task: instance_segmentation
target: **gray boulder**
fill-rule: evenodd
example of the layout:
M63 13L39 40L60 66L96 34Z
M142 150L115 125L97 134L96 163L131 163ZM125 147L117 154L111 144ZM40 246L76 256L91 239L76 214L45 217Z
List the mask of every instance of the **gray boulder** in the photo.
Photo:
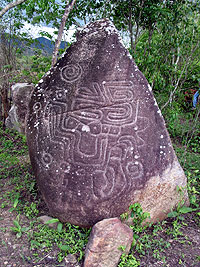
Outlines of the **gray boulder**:
M130 205L136 202L140 202L144 210L150 213L152 221L163 219L172 208L176 207L182 198L183 202L187 203L186 178L173 149L161 112L152 93L151 87L132 59L128 51L124 46L117 30L109 20L100 20L86 26L79 34L75 43L71 45L55 67L51 69L35 88L31 98L27 120L27 138L32 166L40 189L53 217L57 217L62 221L86 227L90 226L103 219L117 217L121 214L128 211ZM177 186L183 188L182 197L177 190Z
M11 89L12 99L13 103L9 112L9 116L7 118L5 123L7 128L12 128L23 134L25 133L25 117L27 113L27 109L31 94L34 88L35 87L31 84L25 83L18 83L14 85L13 85Z

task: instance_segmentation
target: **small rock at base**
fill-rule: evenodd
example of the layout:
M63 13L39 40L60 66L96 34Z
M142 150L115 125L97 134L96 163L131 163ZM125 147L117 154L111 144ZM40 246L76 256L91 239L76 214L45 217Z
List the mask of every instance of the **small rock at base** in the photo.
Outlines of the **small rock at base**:
M68 254L65 258L65 262L68 264L76 264L77 262L76 256L72 254Z
M53 223L47 224L48 221L54 219L52 217L45 215L38 217L38 220L42 223L50 227L50 228L57 229L58 222L57 224L57 222Z
M123 224L118 218L113 218L109 219L105 219L95 224L90 235L89 241L86 250L84 265L84 267L115 267L117 266L121 256L123 252L124 253L128 254L129 250L130 250L133 239L133 232L128 226ZM120 247L124 248L124 252L121 248Z

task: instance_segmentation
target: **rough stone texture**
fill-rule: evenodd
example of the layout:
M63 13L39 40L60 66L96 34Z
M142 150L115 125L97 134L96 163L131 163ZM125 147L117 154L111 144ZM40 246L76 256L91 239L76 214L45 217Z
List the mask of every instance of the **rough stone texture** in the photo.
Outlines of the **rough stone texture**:
M186 187L186 177L176 158L163 118L147 81L134 62L125 48L117 31L109 20L101 20L87 26L79 34L76 41L66 52L56 65L40 82L35 89L30 102L27 123L27 137L32 165L41 191L53 217L57 217L62 221L67 221L82 226L90 226L103 219L115 217L127 211L129 206L136 201L141 201L144 209L150 213L154 221L163 218L181 199L175 187ZM184 196L187 203L187 191Z
M117 218L112 218L110 219L105 219L101 221L94 225L86 248L84 267L113 267L117 266L121 256L123 252L124 253L128 254L129 250L130 250L133 239L133 233L131 229L127 226L121 223L121 221ZM125 250L120 249L120 246L124 246Z
M172 210L172 208L176 207L179 202L185 201L184 205L188 206L189 202L187 194L185 187L186 186L185 182L185 178L182 170L177 160L173 160L175 161L160 175L155 175L147 182L142 190L136 190L133 197L135 202L139 202L142 206L143 210L150 213L150 221L154 223L162 220L166 218L168 213ZM132 218L130 217L126 222L129 226L132 222ZM181 192L178 193L178 187L183 188L183 196Z
M35 87L31 84L25 83L18 83L12 86L12 99L13 103L9 112L9 116L6 120L6 127L15 129L19 132L24 134L25 132L25 117L27 113L27 110L28 104L30 100L31 94L34 88Z
M78 262L78 261L75 255L73 254L68 254L65 258L64 260L66 264L67 267L79 267L80 265Z

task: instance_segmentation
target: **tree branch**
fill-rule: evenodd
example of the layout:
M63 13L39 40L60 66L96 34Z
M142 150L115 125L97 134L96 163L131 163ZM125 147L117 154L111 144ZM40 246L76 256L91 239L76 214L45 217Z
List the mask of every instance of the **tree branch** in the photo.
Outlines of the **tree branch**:
M55 64L57 60L57 56L60 45L62 38L63 31L66 23L66 21L68 17L70 12L73 8L74 4L75 4L76 0L71 0L69 4L66 6L63 17L62 18L61 24L59 30L57 40L56 40L54 49L53 53L52 62L51 66L53 67Z
M198 41L194 48L194 49L191 50L191 53L186 60L180 75L174 87L174 90L170 92L170 95L168 100L161 108L162 111L168 104L172 102L173 95L174 95L179 85L181 79L185 70L187 70L188 66L190 63L192 59L192 57L194 53L199 46L199 41Z
M12 8L26 1L27 0L17 0L14 2L10 3L6 6L0 11L0 18L8 11Z

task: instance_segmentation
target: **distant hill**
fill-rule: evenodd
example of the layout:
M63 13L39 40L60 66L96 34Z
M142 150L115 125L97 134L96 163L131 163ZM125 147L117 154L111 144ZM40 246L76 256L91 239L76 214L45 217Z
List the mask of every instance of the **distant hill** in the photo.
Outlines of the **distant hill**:
M54 42L53 42L50 40L44 37L41 37L34 39L34 41L32 45L31 46L31 50L33 50L35 48L40 49L42 50L44 54L48 55L52 55L54 47ZM60 47L60 49L66 49L68 47L68 43L63 41L62 40Z
M7 38L12 45L16 47L16 46L23 49L23 53L27 55L32 55L36 54L35 49L39 49L42 50L42 54L48 56L48 55L52 55L54 47L54 42L44 37L38 37L40 38L35 38L37 39L23 41L17 38L13 39L11 38ZM62 41L60 47L61 49L65 49L70 45L66 42ZM0 37L0 44L1 42L1 35Z

